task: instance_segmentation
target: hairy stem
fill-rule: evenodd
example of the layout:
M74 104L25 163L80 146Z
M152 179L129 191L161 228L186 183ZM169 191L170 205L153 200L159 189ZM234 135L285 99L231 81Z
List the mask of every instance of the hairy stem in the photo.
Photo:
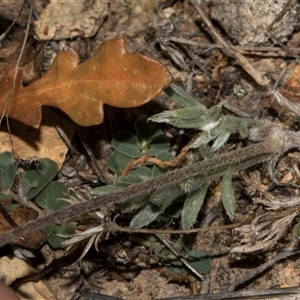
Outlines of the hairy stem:
M275 155L281 154L292 148L300 146L300 134L292 132L284 132L279 126L272 124L267 129L265 133L265 137L263 141L241 149L217 156L215 158L193 164L164 174L158 177L134 184L106 195L98 196L88 201L68 206L51 214L26 223L5 233L0 236L0 247L18 238L35 231L39 230L47 225L63 222L86 213L99 210L102 205L113 204L143 193L152 191L158 188L181 183L183 181L196 176L206 176L210 179L220 176L229 168L232 170L240 170L270 159Z

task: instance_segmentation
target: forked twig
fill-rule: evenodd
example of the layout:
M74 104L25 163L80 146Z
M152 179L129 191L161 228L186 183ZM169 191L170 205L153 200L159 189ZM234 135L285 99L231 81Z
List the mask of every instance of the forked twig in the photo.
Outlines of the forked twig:
M279 104L287 108L298 115L300 115L300 107L298 104L291 101L284 97L277 91L273 88L269 86L269 80L258 71L254 69L254 68L248 59L240 53L236 51L233 47L226 42L216 30L213 25L200 6L197 2L199 0L190 0L190 1L197 11L215 39L223 47L222 49L225 53L227 55L235 59L252 78L258 84L262 87L266 88L270 94L274 95ZM286 4L289 5L289 3Z

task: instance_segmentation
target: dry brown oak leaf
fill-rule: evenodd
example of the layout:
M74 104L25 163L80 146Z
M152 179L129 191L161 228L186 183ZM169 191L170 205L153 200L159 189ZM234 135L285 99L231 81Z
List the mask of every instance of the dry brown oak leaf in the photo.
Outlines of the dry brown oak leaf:
M24 88L22 71L18 70L16 76L15 87L13 87L15 68L9 71L5 79L0 82L0 113L33 127L38 128L42 117L42 106L49 106L58 108L65 112L74 122L82 126L90 126L99 124L103 122L103 104L124 108L141 106L154 98L165 88L169 86L172 80L172 76L162 64L153 59L138 53L127 53L125 49L125 40L121 39L112 39L102 43L93 57L80 64L78 55L75 50L69 47L58 54L46 74L38 80Z
M300 63L298 63L290 73L285 83L281 89L280 92L282 95L286 97L290 100L299 104L300 102Z

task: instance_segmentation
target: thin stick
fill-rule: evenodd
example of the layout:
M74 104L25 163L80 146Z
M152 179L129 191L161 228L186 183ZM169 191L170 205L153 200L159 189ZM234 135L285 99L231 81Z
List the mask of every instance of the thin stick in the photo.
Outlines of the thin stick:
M2 115L0 119L0 126L1 126L3 118L6 117L6 124L9 136L12 152L14 159L15 161L16 159L16 155L15 151L11 132L9 123L8 114L8 110L9 104L16 87L16 82L17 76L19 69L20 62L22 58L26 44L28 39L30 26L31 22L33 8L34 0L30 5L29 15L26 30L21 49L14 71L13 85L5 103L4 109ZM24 194L24 189L21 183L20 185L20 189L22 189L22 194ZM17 169L16 167L18 176L21 177L21 175L18 168ZM22 10L23 9L25 1L24 1L22 6Z
M204 280L203 276L194 269L187 260L183 258L169 242L160 235L159 234L155 234L155 235L170 251L186 266L191 273L192 273L202 281Z
M237 224L233 224L218 226L214 226L202 228L182 229L147 229L141 228L123 227L118 225L114 222L110 222L107 227L107 231L112 232L121 232L134 233L155 234L187 234L203 232L218 231L231 229L250 224L249 222L244 222Z
M108 184L107 180L102 171L93 153L90 148L87 144L86 142L83 134L82 131L78 125L76 128L79 137L85 149L91 160L93 168L97 176L103 183Z
M285 107L299 116L300 116L300 107L298 103L293 102L288 99L284 97L277 91L273 88L269 86L269 80L254 68L251 64L249 60L241 54L234 50L232 46L225 42L221 35L214 29L213 25L199 5L198 6L197 0L190 0L190 1L197 11L214 37L217 41L217 42L221 44L226 55L235 58L237 61L243 68L253 79L256 83L265 88L269 93L273 95L279 104Z
M13 86L7 98L7 100L5 104L4 110L0 120L0 126L1 126L3 118L6 117L8 120L8 109L9 103L11 99L12 95L15 90L16 86L16 81L19 67L24 51L26 44L28 39L30 26L32 16L33 6L33 2L30 6L28 21L25 34L23 41L22 46L15 68L14 76L13 81Z
M297 249L287 250L281 253L268 261L262 265L261 265L253 270L249 271L245 276L236 282L227 289L227 292L230 292L236 289L237 287L253 278L267 269L279 261L288 257L293 256L300 253L300 249L299 248Z
M283 130L273 124L269 129L265 141L252 145L248 147L215 157L215 158L199 162L145 181L131 185L123 189L115 191L109 194L99 196L87 201L65 207L55 212L44 217L40 217L36 220L30 221L19 227L11 230L5 233L0 236L0 247L17 238L38 230L47 225L59 223L72 218L77 217L85 213L97 211L104 205L117 203L123 201L128 198L151 192L159 188L171 187L184 181L196 176L204 176L208 181L225 174L228 168L235 171L247 168L256 164L267 160L274 156L274 153L281 154L292 148L300 147L300 138L299 133L281 131Z
M2 43L5 39L10 31L16 23L21 14L22 11L25 5L25 2L27 1L24 0L21 8L19 11L18 15L17 16L7 29L5 31L1 36L0 34L0 48L2 45Z
M256 70L254 68L246 57L239 53L234 50L231 45L228 45L218 32L215 29L213 25L204 12L196 0L190 0L190 1L195 8L202 19L206 25L209 29L213 36L217 41L217 42L223 46L223 50L225 54L236 59L248 74L249 73L256 82L257 83L262 86L266 86L269 82L269 80L259 72Z
M241 53L255 55L255 54L260 55L262 55L261 51L262 52L274 52L270 54L267 55L271 56L275 56L274 55L286 57L289 53L293 58L295 54L291 54L290 53L290 51L298 52L296 51L300 52L300 48L290 48L287 54L287 49L283 49L279 47L256 46L231 46L231 48ZM212 44L202 43L189 39L188 39L181 37L169 36L165 36L167 37L163 37L165 43L171 42L188 45L193 46L204 49L222 49L225 47L224 46L217 44Z

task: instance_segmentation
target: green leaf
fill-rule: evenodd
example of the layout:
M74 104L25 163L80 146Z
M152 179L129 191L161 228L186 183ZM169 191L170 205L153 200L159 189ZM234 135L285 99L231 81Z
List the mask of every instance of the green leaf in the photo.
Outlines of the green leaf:
M177 248L178 247L184 249L188 256L189 256L189 253L193 245L193 239L191 234L186 234L184 235L179 237L175 244Z
M147 204L145 208L141 209L132 219L130 223L130 227L136 228L140 228L149 224L156 219L156 217L162 213L164 211L165 207L152 205L153 204Z
M167 227L171 225L173 221L173 217L170 217L166 215L159 215L155 220L155 225L159 227L157 228L163 228Z
M152 192L145 192L145 193L132 197L130 197L123 201L115 204L121 209L122 209L122 213L126 213L140 208L146 204L147 202L148 204L149 197ZM107 194L124 188L124 186L128 186L130 184L132 184L137 183L142 181L141 177L137 176L133 176L129 175L124 177L119 177L119 179L123 179L125 181L120 183L123 185L123 186L109 185L95 188L91 190L91 195L95 196L99 196Z
M156 157L157 158L163 161L169 161L173 159L175 157L169 152L161 152L157 154Z
M115 150L116 151L125 155L131 158L138 158L143 155L141 151L138 147L137 143L136 136L132 134L133 133L126 131L124 131L119 133L113 138L112 142L112 146Z
M190 147L191 149L198 148L203 145L206 145L211 141L213 140L218 136L215 134L216 128L215 128L209 132L206 132L198 137L192 144Z
M204 176L200 175L202 176L198 176L192 177L182 181L179 185L183 191L187 194L191 194L196 191L200 188L206 183L208 179Z
M28 170L24 175L22 182L26 182L27 180L30 184L28 185L30 186L33 184L37 183L36 187L31 188L26 195L25 195L27 199L31 199L35 197L56 175L58 171L58 168L56 163L49 159L45 158L43 159L39 159L40 165L41 165L41 169L37 170Z
M173 217L171 218L176 218L180 217L180 216L182 212L182 207L186 197L186 195L182 195L182 196L178 198L169 205L164 212L164 216Z
M62 243L67 239L62 237L57 236L57 233L66 235L75 233L75 224L73 223L66 223L68 224L60 225L50 225L43 228L43 232L47 235L48 241L51 246L56 249L59 248L64 248L62 245Z
M192 246L192 240L191 235L187 235L178 239L176 243L172 245L189 263L194 269L200 273L205 273L209 272L211 265L211 260L209 255L200 249L196 249L190 250ZM154 247L154 251L155 255L161 259L163 263L166 267L169 272L183 274L187 274L189 271L183 264L178 257L173 254L166 246L160 244L160 245Z
M11 152L3 152L1 153L0 154L0 189L3 191L9 191L12 187L15 180L16 172L16 168L14 164L14 160L13 156Z
M211 267L211 259L209 255L205 252L199 249L194 249L189 252L189 256L188 260L191 265L200 273L204 274L208 273Z
M166 198L164 202L160 206L152 204L149 204L144 208L137 213L133 218L130 223L130 227L139 228L140 228L149 224L155 220L159 215L163 213L166 208L172 203L173 199L173 198L169 197L171 198Z
M163 174L170 170L172 168L161 168L155 164L154 164L152 169L152 173L151 177L155 177ZM155 157L163 161L169 161L173 159L174 158L172 154L169 152L161 152Z
M157 206L164 205L165 202L174 200L175 199L183 194L183 192L179 186L175 185L168 185L168 186L160 188L157 189L152 195L149 201L153 204Z
M224 131L219 134L219 135L215 140L211 148L212 151L214 152L221 148L228 140L230 136L231 132L228 130L224 130Z
M14 195L13 193L9 192L6 194L1 194L0 192L0 201L5 200L12 199Z
M166 123L171 124L179 128L194 128L206 130L210 130L216 126L220 120L221 111L221 107L217 106L213 107L204 114L201 108L198 106L196 107L191 107L179 109L172 111L168 111L152 116L149 120L161 123L163 122Z
M167 271L173 274L180 274L184 275L188 274L188 272L186 268L182 266L183 267L177 266L169 265L171 266L166 266Z
M149 141L148 141L151 136L151 129L148 123L147 123L143 121L136 121L134 127L135 127L136 135L136 141L139 148L142 152L146 151L149 144Z
M163 213L168 206L172 203L174 199L180 197L183 193L179 186L175 186L171 185L163 188L158 189L151 195L150 200L150 204L149 204L135 215L130 224L131 227L140 228L149 224L155 220L159 215Z
M154 252L156 256L163 260L163 263L166 265L170 265L179 267L183 265L179 258L172 253L165 245L161 244L155 247L154 248ZM173 244L174 249L175 249L185 258L187 258L187 254L186 253L182 248L181 246L177 244Z
M236 208L236 204L234 194L234 190L232 184L232 178L231 173L227 172L223 177L220 184L221 194L222 203L223 203L225 210L231 221L234 217L235 212Z
M190 265L199 273L204 274L208 273L211 267L211 260L208 254L202 251L202 250L195 249L190 251L188 259L187 259ZM184 266L176 266L172 265L170 266L166 266L166 268L169 272L173 273L184 274L188 274L190 271Z
M63 184L59 182L53 181L48 184L42 191L42 192L38 194L35 200L37 204L41 207L45 209L48 214L58 210L62 208L67 205L69 203L61 199L68 197L68 191L67 187Z
M157 129L154 133L152 133L150 137L148 139L149 143L151 143L157 140L159 140L163 138L167 139L166 138L164 133L161 129Z
M300 235L300 223L297 223L293 228L292 232L293 236L293 237L298 238Z
M122 211L122 213L127 213L141 208L142 207L143 207L148 203L151 192L146 192L141 195L139 195L128 198L122 202L117 203L116 206L120 208Z
M187 107L189 108L176 109L178 110L170 111L166 111L162 113L157 114L149 118L149 120L160 123L166 123L171 124L179 128L199 128L199 122L198 122L201 117L201 115L203 119L203 114L202 110L197 107Z
M181 218L182 226L183 229L189 229L193 226L197 219L200 210L203 204L207 191L207 185L206 183L203 187L196 191L192 194L188 196L187 197L183 207Z
M7 212L15 210L23 206L21 203L13 204L12 203L6 207L6 210Z
M190 107L201 106L204 114L207 109L193 98L186 93L181 87L173 83L168 87L168 88L163 91L177 103L183 107Z
M240 122L238 122L238 127L237 125L239 133L239 134L242 139L246 138L248 135L248 126L247 122L243 121L243 120L242 118Z
M133 169L128 173L131 175L137 175L147 177L151 178L149 177L151 177L151 173L152 173L150 168L143 166L139 166Z
M118 177L117 182L118 185L127 186L132 184L139 183L147 179L149 179L148 177L144 177L136 174L130 174L127 176L122 176Z
M207 145L208 144L203 144L201 145L200 145L198 149L201 156L204 158L210 159L214 157L214 153L211 150Z
M108 159L108 168L112 171L116 173L119 173L124 170L124 169L132 159L132 158L129 157L119 152L115 151L113 152L112 152Z
M159 153L164 152L168 152L169 150L169 144L168 140L164 137L159 139L158 139L152 142L149 146L150 146L147 152L145 153L149 156L157 156Z
M90 190L91 195L95 196L99 196L103 195L108 194L115 191L124 188L120 186L110 185L106 185L108 186L103 186L95 188Z
M33 189L38 187L38 181L36 180L32 182L31 182L25 178L21 179L21 184L22 182L21 188L20 186L21 191L19 190L19 194L21 192L22 194L23 198L24 197Z

